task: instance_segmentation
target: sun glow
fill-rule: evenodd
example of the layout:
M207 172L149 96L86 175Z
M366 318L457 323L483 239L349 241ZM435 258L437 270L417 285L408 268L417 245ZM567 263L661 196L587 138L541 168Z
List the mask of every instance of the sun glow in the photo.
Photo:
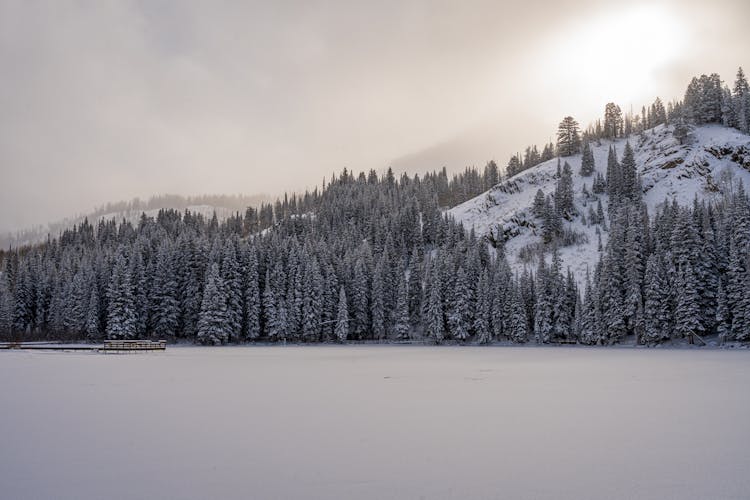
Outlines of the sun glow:
M559 37L564 41L555 44L553 63L557 76L576 89L580 89L581 95L588 101L597 100L611 100L625 105L644 97L652 98L656 96L653 87L658 73L676 61L685 42L685 34L676 13L657 5L639 5L597 16L586 22L569 27Z

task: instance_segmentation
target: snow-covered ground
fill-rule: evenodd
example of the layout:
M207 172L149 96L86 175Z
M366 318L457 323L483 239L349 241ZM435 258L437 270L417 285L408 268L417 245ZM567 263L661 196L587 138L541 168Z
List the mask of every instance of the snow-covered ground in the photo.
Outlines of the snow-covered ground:
M164 353L118 355L0 351L0 498L15 499L392 499L637 499L748 499L750 488L750 351L502 347L320 346L316 347L171 347Z
M621 161L626 141L633 147L637 168L642 177L644 197L652 216L655 212L656 206L666 200L676 199L682 206L691 203L696 195L699 200L718 197L724 185L722 179L730 179L735 186L741 179L750 188L750 137L734 129L715 125L706 125L693 129L687 144L682 145L674 138L671 128L661 125L644 133L615 141L602 140L601 144L591 143L597 171L606 176L608 150L613 144ZM474 228L479 235L500 229L509 236L506 247L509 262L520 270L524 264L518 257L519 251L530 243L539 241L540 223L532 214L531 208L538 188L546 194L554 193L556 184L557 158L536 166L500 183L492 189L450 210L451 214L467 228ZM583 225L579 216L569 225L588 237L588 243L559 249L564 266L569 266L579 280L584 278L587 267L592 270L599 257L596 227ZM561 159L570 163L573 173L573 184L576 208L585 215L591 202L582 195L583 184L591 193L594 176L584 177L580 176L581 154ZM601 195L604 211L608 206L608 196ZM607 233L602 232L602 242L606 245Z

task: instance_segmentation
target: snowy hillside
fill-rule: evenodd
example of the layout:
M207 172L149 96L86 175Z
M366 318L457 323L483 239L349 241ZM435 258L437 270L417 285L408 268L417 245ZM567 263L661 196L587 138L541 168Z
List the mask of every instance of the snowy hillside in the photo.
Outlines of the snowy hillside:
M675 199L682 205L691 203L696 195L700 199L719 196L728 183L741 181L750 186L750 137L736 130L716 125L708 125L694 128L684 146L675 138L670 127L661 125L640 135L634 135L626 139L591 144L597 172L606 175L608 150L613 144L620 160L627 140L633 148L637 167L642 179L644 198L652 215L656 206L666 199ZM500 183L487 192L451 209L450 213L468 229L473 227L479 235L490 233L499 238L502 234L506 241L506 251L510 263L520 270L525 263L518 255L523 248L540 240L541 221L532 214L532 206L537 190L541 189L545 195L554 193L557 181L557 158L522 172ZM589 242L559 249L564 267L570 267L579 280L583 278L587 267L592 269L598 259L598 239L595 226L583 224L580 215L565 224L586 236ZM590 194L594 176L583 177L579 174L582 154L561 159L569 163L573 171L574 204L580 214L587 214L593 198L583 194L584 183ZM608 206L608 196L600 193L599 197L606 213ZM606 231L601 234L602 243L606 245L607 235Z

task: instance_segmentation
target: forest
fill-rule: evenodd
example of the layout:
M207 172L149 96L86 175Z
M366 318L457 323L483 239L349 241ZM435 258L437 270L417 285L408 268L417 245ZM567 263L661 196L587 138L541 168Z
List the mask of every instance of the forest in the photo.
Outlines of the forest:
M644 204L638 168L629 144L620 158L612 148L605 170L599 170L586 153L588 143L638 134L661 123L673 127L675 136L687 141L691 125L718 123L747 132L750 125L750 90L741 68L732 91L715 75L693 78L682 100L664 106L659 99L637 116L625 115L612 102L606 106L604 120L581 132L572 116L561 121L556 144L512 156L504 175L509 176L558 156L557 190L551 196L538 195L533 208L542 230L542 251L522 269L509 266L501 238L478 237L443 211L494 187L503 174L494 162L449 177L445 170L414 176L343 171L322 182L321 188L250 208L224 220L165 208L155 217L142 216L138 224L113 220L81 223L42 244L8 249L0 254L0 336L7 340L83 340L151 338L202 343L388 341L553 343L567 342L602 346L631 341L643 345L715 335L721 343L750 341L750 201L742 183L722 185L722 196L684 206L667 199L651 215ZM565 221L580 215L610 235L590 273L581 278L562 268L557 249L572 242ZM592 176L591 208L583 215L572 199L571 167L564 158L582 150L581 175ZM608 196L606 212L597 196Z

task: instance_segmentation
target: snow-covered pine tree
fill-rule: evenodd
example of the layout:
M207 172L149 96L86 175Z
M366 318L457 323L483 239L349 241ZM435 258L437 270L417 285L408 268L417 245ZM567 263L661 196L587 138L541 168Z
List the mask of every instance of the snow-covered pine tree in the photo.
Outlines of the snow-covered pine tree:
M742 68L740 67L737 72L733 90L733 114L735 125L741 131L747 133L750 131L750 87Z
M545 197L544 192L540 189L538 189L535 195L532 207L532 211L534 215L539 218L543 218L545 214Z
M719 339L720 345L723 345L726 341L730 339L731 333L731 324L729 321L727 298L725 290L721 280L719 280L718 285L716 315L715 319L716 327L716 332Z
M595 169L595 163L593 154L592 150L588 141L587 141L583 147L581 164L580 171L580 175L585 177L589 177L594 173Z
M521 296L519 283L514 281L508 284L506 322L506 334L509 339L516 343L526 343L528 340L528 334L527 321Z
M314 256L305 266L303 287L302 318L302 338L307 342L318 342L321 338L321 331L323 300L323 277L321 273L317 259Z
M437 343L441 343L444 338L445 330L443 314L443 302L441 290L441 275L439 266L433 264L431 267L429 294L425 319L427 335Z
M621 196L633 202L641 199L641 188L638 175L633 151L628 140L624 148L620 169L621 180L620 193Z
M7 339L10 335L13 324L14 300L10 287L8 277L6 272L0 272L0 336L6 336Z
M486 268L481 273L477 289L477 300L473 327L476 339L481 344L489 343L492 339L491 320L492 294L489 277Z
M130 273L130 268L124 255L121 251L117 256L107 292L108 298L108 313L106 334L108 339L134 339L137 332L137 321L132 281Z
M260 323L261 315L261 301L258 263L257 254L255 250L249 247L244 278L245 279L244 290L244 326L243 328L245 339L251 341L257 339L261 334L261 327Z
M354 266L354 278L351 287L351 299L353 311L352 325L350 325L350 332L357 339L364 339L368 337L370 333L370 310L369 287L370 279L368 278L369 272L364 260L361 256L357 260Z
M165 243L159 247L156 257L155 275L152 277L154 282L151 305L151 329L154 335L161 339L172 339L176 337L179 324L179 295L177 279L178 275L175 270L174 259L169 244Z
M619 106L611 102L606 104L605 109L603 131L604 137L608 139L615 139L622 136L624 123L623 120L622 112Z
M410 323L412 328L418 327L421 323L422 298L423 290L422 282L421 261L417 248L415 247L412 252L409 262L408 273L408 303Z
M674 331L677 336L681 338L688 338L691 344L694 343L694 334L702 334L703 328L700 318L701 318L698 289L692 267L688 262L679 267L678 274Z
M609 147L606 176L607 191L606 191L610 196L612 203L617 201L622 191L622 174L616 151L613 145Z
M465 341L469 335L469 325L467 319L468 302L469 296L467 278L465 270L460 266L456 274L455 286L452 291L447 314L447 324L449 332L452 338L461 341Z
M375 340L384 340L386 337L386 312L385 308L386 272L386 262L382 255L376 265L373 274L370 305L372 322L371 334Z
M597 171L595 175L594 179L592 183L592 192L595 194L604 194L607 190L607 185L606 181L604 177L601 173Z
M346 294L343 286L340 287L337 311L337 316L335 330L334 332L337 340L342 343L346 341L349 335L349 315Z
M407 282L402 276L398 283L396 307L393 314L394 316L394 332L396 338L402 340L410 338L411 326L409 312L409 296Z
M229 340L231 332L228 319L226 287L221 275L218 263L212 263L206 277L206 284L204 290L198 324L196 340L201 343L217 345L225 343Z
M89 342L97 341L100 337L100 310L98 288L94 282L90 284L91 289L89 295L89 301L86 316L85 327L86 337Z
M225 240L222 250L220 270L221 277L224 284L224 288L227 305L227 328L229 332L228 342L237 342L242 338L243 316L243 279L238 255L239 249L239 242L237 236L234 236Z
M578 122L571 116L566 116L559 124L557 136L557 146L558 152L561 156L565 157L573 155L580 151L581 141Z
M576 211L573 201L574 196L572 178L572 171L570 166L566 160L562 168L561 174L556 185L555 198L555 211L563 217L570 217L571 215L575 215Z

